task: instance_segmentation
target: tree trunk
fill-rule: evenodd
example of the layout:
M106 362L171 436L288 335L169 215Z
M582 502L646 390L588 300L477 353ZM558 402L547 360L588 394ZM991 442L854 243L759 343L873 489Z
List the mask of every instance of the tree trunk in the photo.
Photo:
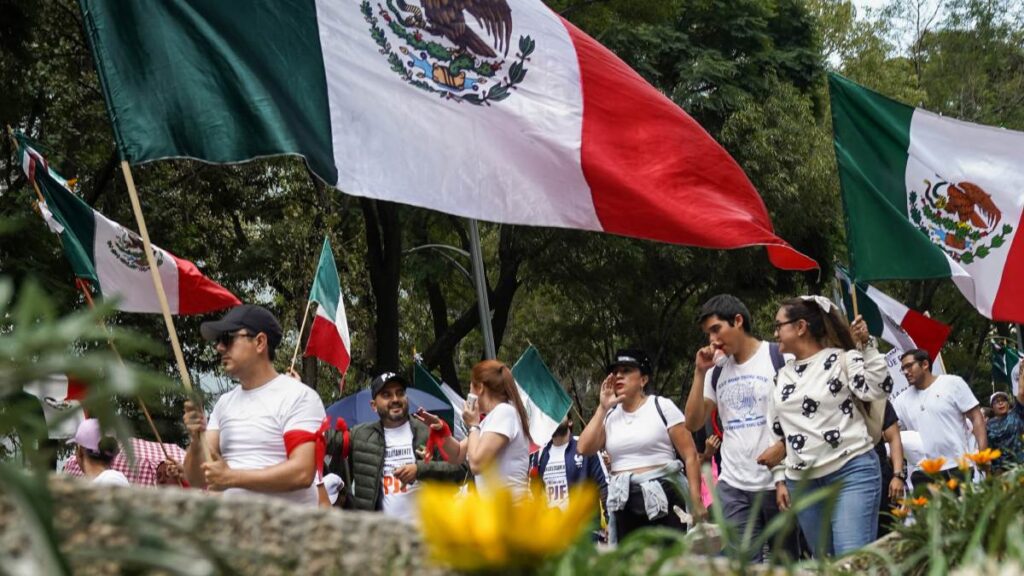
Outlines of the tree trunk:
M360 204L364 215L367 245L367 262L375 311L374 334L375 347L374 354L375 362L373 372L399 369L399 288L401 265L402 231L400 226L399 207L396 203L360 198Z

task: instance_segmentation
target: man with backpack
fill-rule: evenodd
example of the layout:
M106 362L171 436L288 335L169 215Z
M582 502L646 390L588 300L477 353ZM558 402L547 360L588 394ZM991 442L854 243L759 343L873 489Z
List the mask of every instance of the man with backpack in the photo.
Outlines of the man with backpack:
M769 395L773 389L776 373L786 362L776 343L763 342L754 336L749 310L739 299L725 293L711 298L702 306L698 322L710 343L696 353L693 382L685 406L686 426L693 432L701 430L717 416L720 421L716 427L721 430L721 470L717 487L725 519L732 527L736 537L742 539L747 530L751 529L751 541L755 541L771 520L780 512L776 502L777 490L786 490L785 483L776 484L769 469L757 462L757 457L775 442L766 414ZM781 549L775 549L775 538L768 543L774 554L785 553L795 560L798 556L797 535L795 529L783 539ZM751 561L763 561L763 551L751 550Z

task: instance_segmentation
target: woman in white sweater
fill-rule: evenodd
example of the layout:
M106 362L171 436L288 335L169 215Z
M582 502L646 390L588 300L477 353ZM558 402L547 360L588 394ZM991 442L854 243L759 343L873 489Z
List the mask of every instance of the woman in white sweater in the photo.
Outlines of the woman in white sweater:
M806 296L784 301L776 316L775 335L783 352L795 356L778 373L775 388L769 400L768 415L774 432L785 444L785 465L774 468L780 507L788 508L791 494L794 500L820 489L839 485L836 502L821 502L798 513L799 522L815 556L840 555L870 543L877 535L878 509L882 489L880 466L867 425L865 402L885 399L893 388L884 355L878 352L862 318L858 317L851 327L830 300L820 296Z

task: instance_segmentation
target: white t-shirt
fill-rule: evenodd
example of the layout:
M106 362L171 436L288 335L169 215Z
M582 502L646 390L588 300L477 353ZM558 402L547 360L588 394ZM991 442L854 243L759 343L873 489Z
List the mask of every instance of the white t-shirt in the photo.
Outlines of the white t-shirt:
M565 454L568 443L560 446L552 445L549 451L549 458L543 476L543 480L546 490L547 500L550 507L558 507L564 510L569 505L568 486L565 462Z
M732 356L727 357L721 367L721 372L716 390L712 385L713 369L707 372L704 385L704 397L716 403L724 437L721 446L722 468L720 479L732 487L746 491L765 491L775 489L771 471L756 462L757 457L776 440L767 421L767 410L770 394L773 389L776 371L772 362L769 342L762 342L754 355L742 364L737 364Z
M414 517L413 493L419 488L420 484L404 485L398 478L394 477L394 470L408 464L415 464L416 460L413 446L414 438L411 425L407 422L402 426L395 428L384 428L385 444L384 462L382 473L382 490L383 494L382 509L385 514L399 519L411 521Z
M529 443L526 437L516 409L509 403L501 403L492 409L486 416L481 424L480 436L490 433L499 434L509 439L509 443L496 455L495 462L498 466L498 476L508 489L517 497L526 495L528 488L529 460ZM487 473L475 475L475 483L479 491L485 494L488 490Z
M123 473L119 471L111 469L107 469L102 472L91 481L95 484L118 486L122 486L126 487L131 485Z
M668 429L685 421L684 415L670 399L651 395L647 397L644 403L633 413L629 413L620 405L614 408L605 418L605 449L610 454L612 473L614 474L639 468L663 465L678 459L675 448L668 434ZM659 414L655 402L660 406L665 418L664 422Z
M964 413L979 405L979 401L975 397L966 382L958 376L950 375L937 376L935 381L924 391L912 386L908 388L893 401L893 406L897 413L901 429L920 432L924 452L929 459L940 457L947 458L943 470L956 467L961 456L971 451Z
M289 376L280 375L269 382L253 390L244 390L240 385L219 398L211 414L207 429L220 431L220 453L230 468L243 470L263 469L287 461L284 434L290 431L317 432L326 416L322 402L314 390ZM318 506L317 488L312 482L309 487L289 492L267 493L293 502ZM246 489L228 489L225 493L247 493Z

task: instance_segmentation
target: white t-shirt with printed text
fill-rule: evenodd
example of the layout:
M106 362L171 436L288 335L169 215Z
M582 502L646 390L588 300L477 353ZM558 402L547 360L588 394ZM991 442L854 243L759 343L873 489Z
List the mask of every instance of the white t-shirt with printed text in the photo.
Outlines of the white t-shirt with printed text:
M543 475L543 479L549 507L558 507L565 510L569 504L568 486L566 470L565 454L568 443L560 446L552 445L549 451L549 458Z
M609 412L605 419L605 448L610 457L613 474L640 468L665 465L679 458L668 434L668 429L685 421L685 417L673 401L668 398L650 395L639 408L632 413L627 412L620 404ZM664 422L657 409L659 405L665 417Z
M722 469L719 478L731 487L746 491L766 491L775 489L771 470L757 463L756 459L763 451L777 441L767 421L767 406L774 385L776 370L772 362L769 342L762 342L755 354L744 363L738 365L732 355L725 359L718 382L717 389L712 386L713 369L706 372L703 397L716 403L724 437L721 446Z
M395 428L384 428L385 444L384 460L381 483L383 496L382 503L382 510L385 514L400 519L412 521L415 513L413 498L413 493L419 488L420 484L416 483L405 485L394 475L394 470L408 464L415 464L414 439L411 423L407 422L402 426Z
M964 414L980 404L963 378L953 375L941 375L924 391L912 386L904 390L892 403L897 413L901 429L920 432L924 453L930 459L946 457L945 469L956 467L960 457L971 451L968 428Z
M219 398L209 418L208 430L219 431L221 455L230 468L242 470L257 470L280 464L288 459L283 435L290 431L317 432L326 416L323 405L315 390L286 375L279 375L271 381L255 389L245 390L239 385ZM318 493L312 482L309 487L293 491L266 494L301 504L318 506ZM226 494L251 492L245 489L234 488L225 490Z
M481 438L488 433L497 433L510 440L495 458L498 477L516 498L526 495L528 490L529 460L529 444L516 410L510 403L500 403L488 412L481 425L480 433ZM475 476L475 483L478 490L484 494L489 490L487 472Z

